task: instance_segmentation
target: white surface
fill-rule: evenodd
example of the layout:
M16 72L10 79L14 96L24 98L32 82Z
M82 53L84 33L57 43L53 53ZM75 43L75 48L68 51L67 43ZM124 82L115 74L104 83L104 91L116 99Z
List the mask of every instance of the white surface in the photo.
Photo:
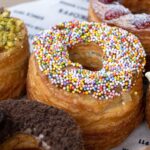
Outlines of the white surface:
M150 83L150 72L147 72L145 75L145 76L148 80Z
M12 16L15 16L24 20L28 28L29 34L29 38L32 39L33 35L41 30L50 28L52 26L63 21L65 21L75 19L83 20L82 18L88 19L87 18L87 11L88 5L87 0L75 0L77 1L72 0L72 4L70 0L40 0L42 1L31 2L27 4L23 4L15 6L9 9L12 11Z
M29 2L34 1L32 0L0 0L0 6L6 7L16 5L20 3Z
M10 8L11 11L13 16L18 17L24 20L28 28L29 33L30 41L31 42L32 37L39 32L44 29L47 29L54 25L63 21L65 21L75 19L82 20L86 20L88 15L88 0L41 0L39 1L23 4ZM145 123L143 123L128 137L126 141L116 148L112 149L115 150L146 150L150 149L149 144L150 146L150 131Z

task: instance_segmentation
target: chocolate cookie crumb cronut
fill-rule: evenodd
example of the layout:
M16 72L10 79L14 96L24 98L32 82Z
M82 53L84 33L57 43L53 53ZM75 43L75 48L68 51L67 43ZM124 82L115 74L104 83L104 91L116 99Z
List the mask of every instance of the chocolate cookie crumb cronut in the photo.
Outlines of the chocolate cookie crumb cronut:
M28 149L45 150L82 150L84 149L79 127L77 126L75 122L68 114L61 110L56 109L56 108L41 104L35 101L21 100L17 100L13 101L11 100L7 100L0 103L0 144L1 150L12 150L11 148L15 149L20 148L20 143L16 143L14 141L16 140L12 138L20 139L23 137L30 140L29 144L27 144L22 148L24 149L22 150L30 148ZM14 143L16 144L12 145L13 141ZM33 143L36 143L35 146ZM32 143L31 141L35 141ZM30 146L32 147L27 147Z

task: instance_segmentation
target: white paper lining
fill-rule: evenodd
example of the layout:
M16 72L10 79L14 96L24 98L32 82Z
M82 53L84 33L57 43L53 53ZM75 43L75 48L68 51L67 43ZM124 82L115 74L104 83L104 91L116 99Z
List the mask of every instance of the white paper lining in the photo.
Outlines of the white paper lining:
M75 19L81 20L87 20L88 14L88 10L89 0L39 0L37 1L36 1L19 5L9 8L11 11L13 16L23 19L27 26L29 33L29 38L30 44L31 46L31 42L34 35L45 29L47 29L58 23ZM138 128L134 130L130 136L119 146L113 149L114 150L150 150L150 131L148 128L146 123L142 123ZM31 48L32 50L32 45Z

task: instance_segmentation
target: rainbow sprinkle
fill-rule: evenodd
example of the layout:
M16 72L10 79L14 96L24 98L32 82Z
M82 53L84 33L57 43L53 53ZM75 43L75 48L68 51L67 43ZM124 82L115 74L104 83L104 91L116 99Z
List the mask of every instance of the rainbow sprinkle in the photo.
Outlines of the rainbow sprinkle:
M74 21L65 22L58 25L49 30L47 30L36 36L35 37L33 42L34 52L40 69L44 74L48 76L50 82L60 88L72 93L85 94L89 94L98 99L110 99L121 94L122 91L129 91L134 84L133 81L133 76L135 76L135 73L140 74L144 68L145 62L145 52L140 42L137 37L130 33L122 29L115 27L111 27L103 23L93 23ZM79 43L90 43L95 41L101 48L102 46L105 58L103 58L103 68L98 71L91 71L83 68L82 64L72 62L69 58L69 54L67 49ZM72 69L65 69L71 65Z

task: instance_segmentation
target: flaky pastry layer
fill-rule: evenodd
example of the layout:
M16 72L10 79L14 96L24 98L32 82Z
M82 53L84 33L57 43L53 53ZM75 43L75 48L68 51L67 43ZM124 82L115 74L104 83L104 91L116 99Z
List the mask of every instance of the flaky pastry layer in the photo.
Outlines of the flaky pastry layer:
M150 13L150 1L148 0L139 0L141 1L137 0L131 0L133 1L129 0L121 0L122 4L128 8L133 12L141 12Z
M98 100L89 95L75 94L70 93L51 84L47 77L41 73L36 62L35 57L33 53L30 59L29 66L27 81L27 94L29 99L34 100L63 109L73 116L76 120L80 126L83 132L83 135L85 142L86 149L99 150L99 149L104 150L109 149L117 145L122 142L141 121L143 116L142 109L142 103L141 101L143 93L142 88L142 77L140 76L137 78L135 84L132 89L128 92L123 92L120 97L116 97L112 99L106 100Z
M25 92L26 78L28 62L29 52L29 48L27 32L25 25L21 32L21 34L23 37L22 41L16 42L15 47L10 49L9 50L0 52L0 86L0 100L4 99L13 98L17 98Z
M1 150L43 150L37 145L39 145L37 141L34 137L27 135L23 134L19 133L21 134L17 134L10 138L5 142L1 145L0 144Z

